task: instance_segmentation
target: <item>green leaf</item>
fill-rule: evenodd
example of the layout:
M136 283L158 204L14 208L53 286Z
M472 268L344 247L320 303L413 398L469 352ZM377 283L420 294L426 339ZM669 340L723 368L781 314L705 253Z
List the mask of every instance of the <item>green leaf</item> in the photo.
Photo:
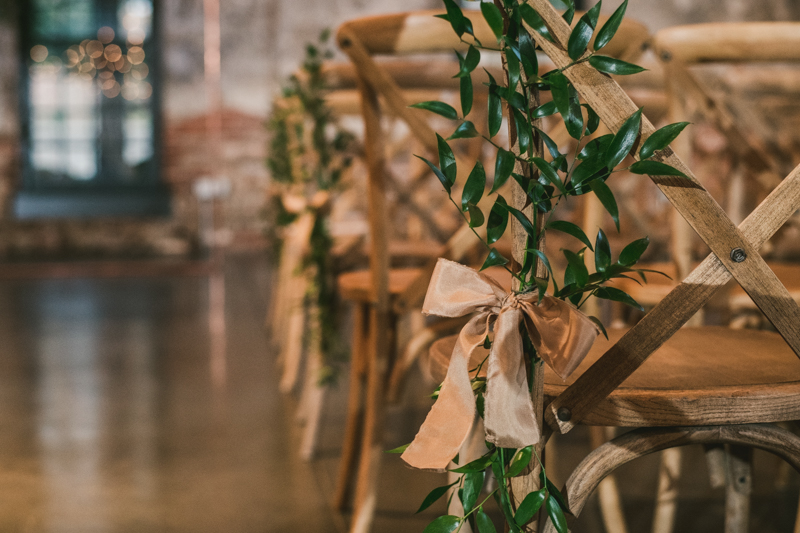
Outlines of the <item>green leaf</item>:
M501 128L503 115L502 110L502 103L499 94L498 95L499 88L494 79L487 71L487 75L489 76L490 82L487 106L488 116L488 125L490 137L495 137Z
M618 264L629 267L635 265L649 246L649 237L645 237L632 242L623 248L618 259Z
M439 160L439 164L443 173L447 178L451 187L456 182L457 171L456 160L452 150L444 139L437 133L437 139Z
M591 242L581 228L575 224L568 221L558 220L547 222L546 229L556 230L565 233L574 237L586 245L591 250L593 250Z
M602 2L598 1L595 5L582 16L572 31L568 43L568 54L572 60L576 60L580 58L586 49L596 27Z
M573 186L578 186L582 183L596 174L604 168L605 168L605 162L603 154L597 153L590 157L583 160L580 164L576 166L572 174L571 178Z
M460 37L462 37L464 33L468 31L470 25L468 25L469 21L463 14L460 8L454 0L443 0L444 2L447 14L447 18L456 34Z
M602 322L597 318L593 316L589 316L587 315L589 319L597 325L599 329L606 339L608 340L608 335L606 330Z
M464 117L468 116L473 106L473 83L470 75L460 78L460 97L462 112Z
M464 518L450 515L445 515L437 518L424 529L423 533L451 533L457 530Z
M498 240L502 236L506 229L508 222L508 211L506 208L506 200L499 194L490 212L487 225L487 243L492 244Z
M474 125L471 121L464 121L448 138L447 140L461 139L466 138L472 138L477 137L480 135L477 131Z
M506 94L509 105L522 112L527 114L528 104L525 98L521 93L517 92L512 92L514 93Z
M512 152L499 148L497 154L495 168L495 172L493 185L490 194L495 192L503 186L514 170L515 164L515 157Z
M545 253L537 249L528 249L528 253L533 253L537 255L540 261L542 261L546 268L549 274L554 286L554 293L558 293L558 286L556 282L554 274L549 261Z
M508 92L511 93L515 91L520 79L520 66L519 61L515 54L511 53L506 54L508 77Z
M486 260L480 269L481 271L494 266L501 266L507 264L509 261L498 252L495 248L491 248ZM457 469L454 471L458 472L459 470Z
M597 272L605 272L607 268L611 265L611 252L609 243L606 235L601 228L598 232L596 239L595 250L595 267Z
M617 31L623 18L627 8L628 0L625 0L615 11L609 18L603 26L597 33L597 36L594 43L594 50L599 50L609 43Z
M524 3L520 5L519 10L520 14L525 22L529 26L536 32L550 42L554 42L553 38L543 20L531 5Z
M531 131L526 117L521 112L516 109L511 109L514 117L517 133L517 138L519 145L520 153L524 154L529 151L532 145L532 140Z
M446 486L441 486L433 489L426 497L415 514L417 514L423 511L428 508L439 499L447 493L449 489L458 483L458 480Z
M485 220L482 211L474 204L470 203L468 206L469 219L469 227L473 228L482 226Z
M403 453L408 447L411 444L409 443L398 447L384 452L384 453L399 454Z
M589 275L585 262L583 254L579 254L565 249L563 252L568 261L569 267L571 267L575 282L578 287L583 287L588 283ZM566 280L564 284L568 284Z
M612 287L600 287L595 291L595 296L599 298L623 303L641 311L645 309L629 295L622 290Z
M662 127L649 136L642 145L639 154L641 159L645 160L652 156L657 151L666 148L671 142L675 140L678 136L690 122L678 122Z
M601 72L618 75L631 75L645 71L646 69L637 65L611 57L599 55L594 55L589 58L590 65Z
M551 480L544 475L544 471L540 471L540 480L542 484L547 490L551 496L555 498L557 503L559 504L562 510L566 513L572 514L569 510L565 500L562 494L558 488L553 484Z
M533 162L547 180L557 187L562 194L567 195L566 187L556 171L543 159L539 157L534 157Z
M513 457L509 465L507 472L507 477L515 477L521 474L523 470L527 467L530 462L532 455L532 445L519 449Z
M585 134L590 135L596 131L599 126L600 122L600 118L598 114L587 104L581 104L587 111L588 116L587 119L587 124Z
M496 529L493 523L489 517L485 512L481 506L475 514L475 519L478 531L478 533L497 533Z
M435 165L425 158L417 155L414 156L418 158L425 162L431 169L435 174L449 195L451 192L451 184L449 178Z
M443 102L435 101L427 101L410 105L409 107L430 111L446 118L453 120L458 119L457 111L451 106Z
M523 227L528 235L536 239L536 232L531 222L523 212L513 207L506 205L506 209L508 210L510 214L514 216Z
M640 108L626 120L615 135L606 152L606 166L612 170L627 156L639 135L642 111Z
M577 159L582 160L597 154L604 154L615 136L610 133L596 138L588 142L577 156Z
M550 86L553 102L555 102L556 107L561 115L565 118L569 113L569 105L570 107L569 97L568 80L561 72L555 71L547 78Z
M664 163L649 160L647 161L639 161L633 164L628 170L635 174L645 174L655 176L677 176L689 179L688 176L678 169Z
M474 46L470 45L467 52L464 62L464 66L468 73L470 73L475 70L480 62L481 56L480 51Z
M470 463L451 470L450 471L458 473L466 473L483 471L491 465L494 454L490 453L470 462Z
M542 118L550 116L554 114L558 111L556 105L554 101L551 101L541 105L534 110L532 114L531 113L532 118Z
M477 205L482 197L485 189L486 177L485 171L481 162L477 161L465 183L462 194L461 203L462 211L467 211L467 206L471 203Z
M547 497L546 490L543 488L536 491L529 493L523 500L518 507L514 517L515 522L521 527L528 523L536 514L539 510Z
M549 517L558 533L568 533L568 528L565 516L559 504L552 495L546 499L546 509Z
M551 156L554 160L558 158L562 155L559 150L557 145L545 132L538 128L536 129L543 140L546 147Z
M565 125L571 137L580 140L582 137L584 126L579 97L575 88L570 84L568 84L568 92L569 98L568 111L567 115L564 115Z
M503 33L503 18L499 9L491 2L481 2L481 10L485 20L495 35L499 43Z
M535 45L529 33L524 28L520 28L519 41L519 47L522 65L527 77L532 78L538 77L538 58L535 49Z
M592 180L589 185L601 203L611 216L616 226L618 232L620 231L619 220L619 210L612 192L606 184L601 180Z
M461 496L462 505L466 514L470 512L474 507L483 486L485 473L483 470L479 472L472 472L465 475L463 487L463 492Z

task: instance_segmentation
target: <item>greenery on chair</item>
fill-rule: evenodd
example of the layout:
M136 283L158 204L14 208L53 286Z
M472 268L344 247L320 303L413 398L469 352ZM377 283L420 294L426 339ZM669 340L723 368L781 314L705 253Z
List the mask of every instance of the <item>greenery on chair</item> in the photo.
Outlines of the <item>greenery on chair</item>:
M305 57L299 72L291 75L279 98L275 102L267 125L271 135L267 165L275 186L271 194L269 213L275 228L286 227L296 220L300 213L295 206L285 205L286 195L303 198L301 211L308 210L314 213L314 224L304 265L310 277L307 298L315 302L318 316L309 322L318 326L305 339L319 340L324 362L320 380L324 382L335 378L335 361L341 359L344 353L337 332L335 285L331 262L331 250L333 242L328 230L329 202L339 186L342 175L351 164L357 149L355 135L340 127L325 101L326 85L322 70L324 61L334 56L328 44L330 32L326 29L320 36L318 44L307 44ZM278 256L282 243L280 238L275 235L276 251ZM320 196L328 201L319 201Z
M538 291L539 299L548 291L580 308L591 296L642 308L627 293L605 284L614 278L646 279L647 270L634 268L650 242L647 237L631 242L614 258L605 232L600 228L593 243L579 226L553 217L558 207L577 195L594 194L611 216L619 232L619 209L608 183L614 174L625 171L637 174L684 176L679 170L650 158L669 145L688 124L684 122L661 127L638 148L638 161L623 167L622 163L635 148L640 131L641 109L629 117L616 134L594 136L601 118L584 102L563 72L584 61L605 74L626 75L643 71L641 67L600 53L617 32L626 10L626 0L599 29L600 1L575 23L566 50L572 62L563 68L540 74L536 42L542 39L553 40L544 21L529 3L507 0L481 3L481 13L497 38L495 43L481 43L475 38L471 22L453 0L444 0L447 14L442 16L468 47L464 55L459 54L460 110L437 100L413 105L458 122L450 138L438 137L438 165L424 158L467 223L473 228L488 225L484 243L489 253L483 267L504 266L517 279L520 293ZM460 530L465 522L480 533L495 533L495 528L482 507L488 499L495 498L510 532L518 532L544 508L559 533L567 533L565 514L570 510L557 488L551 483L533 445L518 450L498 448L488 443L489 451L477 460L454 470L462 475L454 484L432 490L421 506L420 512L453 489L465 509L465 516L440 516L427 526L424 533L448 533ZM489 193L497 196L488 214L477 207L486 192L487 175L480 161L475 163L464 184L461 199L451 197L457 174L456 160L448 140L480 137L497 149L494 179ZM503 52L506 80L496 80L488 73L488 136L481 135L469 117L473 98L473 77L484 50ZM546 252L537 246L545 231L564 232L582 245L576 250L562 249L567 266L559 284ZM516 219L527 234L527 245L521 265L503 256L492 246L505 233L510 219ZM540 463L541 489L528 494L514 510L509 492L509 480L528 471L531 460ZM575 150L564 154L541 128L541 118L560 115L569 134L575 141ZM527 194L526 207L533 205L534 216L530 217L497 193L510 178ZM531 373L544 370L524 327L520 329ZM487 379L478 376L480 365L471 374L477 409L480 416ZM514 147L504 148L495 139L504 120L504 107ZM497 488L481 496L489 467L499 482ZM574 0L567 0L563 18L571 24L575 15ZM585 264L585 250L594 251L593 269ZM540 93L550 92L553 100L540 105ZM536 277L538 262L545 266L546 277ZM597 317L590 317L605 332Z

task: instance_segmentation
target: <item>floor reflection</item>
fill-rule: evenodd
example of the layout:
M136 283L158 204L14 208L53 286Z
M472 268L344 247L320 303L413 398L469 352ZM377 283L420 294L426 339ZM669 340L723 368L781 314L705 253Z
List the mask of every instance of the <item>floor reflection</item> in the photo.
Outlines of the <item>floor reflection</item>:
M0 281L0 369L0 531L61 532L282 532L291 530L300 515L309 532L334 532L324 496L316 489L313 472L292 454L293 423L279 393L262 321L266 307L268 270L264 259L235 258L227 263L225 272L212 277L85 280Z

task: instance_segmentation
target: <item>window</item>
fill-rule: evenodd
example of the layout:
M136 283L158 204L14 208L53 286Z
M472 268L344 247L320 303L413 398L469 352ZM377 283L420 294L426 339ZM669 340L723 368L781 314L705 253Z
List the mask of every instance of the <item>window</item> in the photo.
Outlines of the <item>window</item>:
M153 0L28 0L22 22L22 111L23 177L16 203L16 211L19 217L133 214L165 214L169 202L158 176L156 50Z

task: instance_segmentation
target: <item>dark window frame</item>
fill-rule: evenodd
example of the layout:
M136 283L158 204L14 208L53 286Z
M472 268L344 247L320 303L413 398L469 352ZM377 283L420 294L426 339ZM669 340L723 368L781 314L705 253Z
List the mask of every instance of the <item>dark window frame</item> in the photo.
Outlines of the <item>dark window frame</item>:
M30 49L35 44L54 44L60 49L76 43L56 39L48 40L35 39L33 29L33 9L27 1L18 6L19 50L19 78L21 177L14 201L14 213L19 218L144 216L165 216L170 214L170 195L161 178L163 150L162 86L161 37L161 1L153 0L152 34L144 46L150 73L148 78L152 86L152 95L147 106L151 112L153 128L152 137L152 159L148 162L144 178L132 183L124 183L118 175L110 174L103 166L99 147L98 171L95 179L55 184L43 183L37 178L32 162L31 137L32 106L30 99ZM101 96L101 113L112 113L115 105L120 121L125 111L121 95L112 100ZM122 0L93 0L97 11L105 11L106 18L115 11ZM101 27L106 20L100 19Z

